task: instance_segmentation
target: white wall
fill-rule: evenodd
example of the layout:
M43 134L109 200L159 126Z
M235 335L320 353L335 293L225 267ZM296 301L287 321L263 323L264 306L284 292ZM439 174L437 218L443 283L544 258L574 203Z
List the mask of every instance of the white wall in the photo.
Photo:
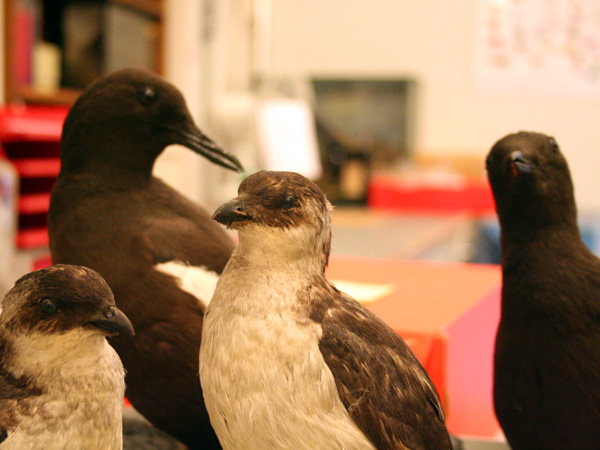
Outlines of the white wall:
M484 97L475 93L470 84L471 43L476 0L293 0L273 0L273 71L286 74L407 76L418 79L420 86L418 93L415 142L417 151L442 155L457 153L480 155L482 159L495 141L508 133L524 129L552 134L556 137L570 164L576 187L576 194L580 210L600 210L600 178L597 174L600 163L600 101L551 98Z
M241 33L243 24L238 16L247 16L247 0L165 0L165 77L181 90L197 125L210 137L230 152L236 147L230 144L234 139L230 134L237 136L235 127L224 128L216 117L217 109L224 105L224 97L230 89L242 89L240 79L248 79L248 70L244 68L249 58L247 39L244 47L231 57L229 46L232 33ZM236 195L240 175L214 164L184 147L174 146L168 148L158 159L155 170L156 175L187 196L202 204L210 211Z
M202 87L203 82L204 52L204 46L202 40L202 16L203 0L190 0L183 2L179 0L165 0L164 9L164 67L165 77L172 83L180 89L184 96L189 109L198 125L202 128L205 116L204 99ZM204 161L202 157L182 146L173 146L166 149L157 161L154 173L166 182L196 201L203 201L207 196L207 187L204 181L208 163Z

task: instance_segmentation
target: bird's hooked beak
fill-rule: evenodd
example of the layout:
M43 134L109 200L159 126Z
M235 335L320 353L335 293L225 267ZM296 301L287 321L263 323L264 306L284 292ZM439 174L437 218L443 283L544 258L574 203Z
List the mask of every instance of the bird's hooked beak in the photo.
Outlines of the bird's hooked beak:
M241 202L236 198L220 206L213 214L212 218L218 222L228 227L237 222L245 221L251 219L251 217L246 210Z
M510 155L510 163L512 171L513 176L516 177L520 173L529 173L534 170L534 166L533 162L526 158L524 156L521 151L513 151Z
M135 334L133 326L126 315L116 307L111 307L106 311L99 314L87 323L101 329L106 330L112 333L126 333L131 335Z
M184 127L168 127L173 134L175 142L174 143L182 145L203 156L212 162L228 169L238 172L243 172L243 167L236 157L228 153L213 141L205 135L193 124L189 124Z

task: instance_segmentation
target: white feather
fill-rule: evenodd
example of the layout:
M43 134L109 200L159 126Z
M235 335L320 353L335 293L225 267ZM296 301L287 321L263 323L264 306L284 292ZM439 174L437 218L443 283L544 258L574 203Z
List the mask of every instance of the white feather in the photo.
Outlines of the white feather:
M22 402L18 411L20 422L16 430L9 432L8 437L0 446L4 450L76 450L89 449L122 450L122 411L125 386L123 366L117 354L100 333L83 329L78 329L59 334L17 334L13 340L15 358L11 358L10 368L15 376L27 375L45 389L45 393ZM33 407L33 414L29 414L27 406Z
M165 263L161 263L154 266L154 269L175 278L178 285L181 289L189 293L199 299L205 306L209 304L211 300L215 290L219 276L216 272L208 270L206 267L193 266L180 261L170 261Z

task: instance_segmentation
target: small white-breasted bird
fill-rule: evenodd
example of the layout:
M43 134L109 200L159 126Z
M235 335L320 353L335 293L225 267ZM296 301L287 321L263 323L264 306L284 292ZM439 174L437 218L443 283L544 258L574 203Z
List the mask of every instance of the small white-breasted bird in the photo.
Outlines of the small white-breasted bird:
M329 257L331 234L329 213L332 207L323 192L311 181L297 173L261 171L246 178L239 187L238 197L220 207L213 215L214 220L239 231L239 243L219 280L212 300L205 315L200 356L200 378L210 419L224 450L269 450L450 449L451 445L438 395L426 372L402 339L378 318L325 279L324 272Z
M123 366L116 352L108 343L106 337L121 332L133 334L133 328L127 317L116 308L112 292L100 275L88 268L65 265L56 265L24 275L4 297L0 317L0 450L119 450L123 448L122 419L123 397L125 389Z

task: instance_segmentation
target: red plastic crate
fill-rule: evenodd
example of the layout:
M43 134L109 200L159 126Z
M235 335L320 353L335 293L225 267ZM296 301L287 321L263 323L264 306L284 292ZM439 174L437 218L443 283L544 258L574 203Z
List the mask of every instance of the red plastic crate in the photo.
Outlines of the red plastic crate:
M15 167L20 178L20 187L18 205L18 219L17 244L18 248L33 248L48 246L47 217L51 189L60 171L60 140L64 121L68 112L68 107L59 106L55 107L9 106L0 109L0 143L5 154Z
M461 183L454 186L433 186L422 184L414 185L409 183L405 183L400 179L396 178L375 176L370 182L368 196L368 204L370 208L378 209L430 213L447 213L468 212L474 215L483 215L492 214L495 210L493 197L487 181L483 179L466 179Z
M62 131L62 126L68 112L69 108L61 106L52 107L9 105L0 109L0 138L4 143L12 141L44 141L59 142Z
M47 213L49 209L50 201L50 193L43 192L45 193L23 195L19 198L18 205L18 210L19 214L34 214Z
M50 177L56 178L60 171L60 158L56 157L52 158L39 158L13 159L12 162L18 173L21 178Z

